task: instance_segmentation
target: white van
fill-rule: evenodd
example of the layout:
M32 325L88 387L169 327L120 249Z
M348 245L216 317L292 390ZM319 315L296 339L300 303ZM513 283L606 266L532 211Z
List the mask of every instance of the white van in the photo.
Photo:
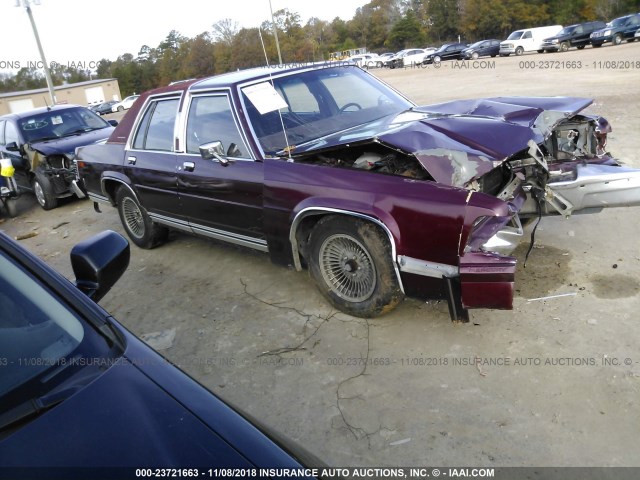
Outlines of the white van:
M536 51L543 54L543 41L547 38L557 35L563 28L561 25L549 26L517 30L510 34L506 40L500 43L500 47L499 52L500 56L508 56L511 54L521 55L525 52Z

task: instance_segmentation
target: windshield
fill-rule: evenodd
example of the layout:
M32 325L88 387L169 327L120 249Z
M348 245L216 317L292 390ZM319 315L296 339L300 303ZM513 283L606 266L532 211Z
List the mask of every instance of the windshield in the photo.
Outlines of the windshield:
M109 127L111 125L89 109L82 107L74 107L62 110L52 110L22 118L18 121L20 129L24 138L27 143L32 143L40 141L56 139L68 136L76 135L90 131Z
M622 17L620 18L615 19L611 22L611 26L614 27L619 27L625 25L628 20L631 17Z
M286 107L280 109L264 108L259 97L254 96L248 97L247 93L269 82L242 88L243 100L253 129L264 152L270 156L292 146L298 145L391 115L394 115L413 107L412 103L372 76L353 66L328 68L298 73L273 79L275 90ZM287 135L286 141L283 132L283 125Z
M557 36L568 35L572 33L576 28L578 26L569 26L571 27L566 27L561 30L557 35Z
M517 40L521 38L524 32L525 31L515 31L506 39L509 40Z
M0 415L31 399L38 398L60 385L68 383L70 378L89 367L95 368L99 360L119 355L100 334L85 322L69 305L23 267L0 251Z

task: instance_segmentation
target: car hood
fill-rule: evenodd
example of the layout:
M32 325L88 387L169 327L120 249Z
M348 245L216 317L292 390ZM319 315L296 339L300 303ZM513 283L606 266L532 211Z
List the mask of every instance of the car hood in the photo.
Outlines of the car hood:
M256 465L295 468L299 465L227 405L174 367L126 332L128 346L125 355L110 363L111 367L88 385L63 402L21 428L0 442L0 465L6 467L172 467L187 468L196 466L205 467L251 468Z
M475 100L463 100L413 108L406 112L352 128L296 147L294 156L319 150L332 149L354 143L364 143L372 140L414 155L436 181L447 185L462 186L483 175L515 154L527 149L531 140L538 144L551 134L554 127L565 118L571 117L591 104L591 99L568 97L501 97Z
M57 139L30 143L31 149L35 150L46 156L56 154L73 155L77 147L83 146L99 142L108 138L115 128L110 126L104 128L80 134Z

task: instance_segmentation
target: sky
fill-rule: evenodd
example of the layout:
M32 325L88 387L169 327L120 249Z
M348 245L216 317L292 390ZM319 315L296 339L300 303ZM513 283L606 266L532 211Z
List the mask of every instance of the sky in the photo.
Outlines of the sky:
M211 25L222 19L229 18L237 22L240 27L256 27L270 18L269 0L184 0L165 2L158 0L40 0L40 5L32 5L32 10L47 62L54 62L94 70L97 62L103 58L114 60L123 53L130 53L136 56L141 46L156 47L171 30L176 30L186 37L193 37L211 29ZM25 7L15 7L16 0L0 0L0 72L7 73L23 67L37 66L40 57ZM336 17L349 20L353 17L357 8L367 4L369 0L270 0L273 11L286 8L301 15L303 25L311 16L330 21Z

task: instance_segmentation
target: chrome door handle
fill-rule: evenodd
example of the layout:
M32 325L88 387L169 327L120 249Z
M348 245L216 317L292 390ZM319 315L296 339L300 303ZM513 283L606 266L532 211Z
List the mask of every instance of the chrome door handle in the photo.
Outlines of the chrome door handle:
M190 172L194 171L195 167L195 163L193 162L185 162L184 161L183 166L184 171L189 172Z
M128 156L127 159L128 164L133 165L136 163L137 159L135 156Z

